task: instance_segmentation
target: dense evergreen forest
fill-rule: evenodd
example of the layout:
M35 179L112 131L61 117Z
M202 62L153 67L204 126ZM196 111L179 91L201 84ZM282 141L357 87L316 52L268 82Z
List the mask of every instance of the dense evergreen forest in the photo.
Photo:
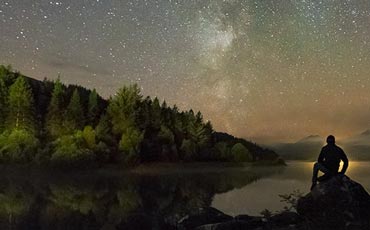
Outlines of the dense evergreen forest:
M99 96L95 90L89 90L79 86L62 84L60 80L52 81L46 80L40 81L23 76L18 72L12 71L11 67L0 66L0 163L26 163L68 165L94 165L117 164L134 165L146 162L181 162L204 161L255 162L279 162L279 157L275 152L262 148L255 144L224 133L218 133L213 130L211 123L204 121L201 112L195 113L191 110L187 111L181 111L175 106L169 107L165 101L161 102L157 98L143 97L137 85L124 86L113 96L107 100Z

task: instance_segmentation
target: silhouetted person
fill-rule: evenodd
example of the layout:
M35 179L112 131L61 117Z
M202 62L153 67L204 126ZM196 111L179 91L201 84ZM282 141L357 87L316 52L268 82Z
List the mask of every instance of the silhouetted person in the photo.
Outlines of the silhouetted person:
M340 161L343 161L343 167L339 173L344 175L348 167L348 160L346 155L342 149L335 144L335 137L330 134L327 138L327 145L323 147L318 158L318 161L314 164L311 191L316 185L318 180L321 181L331 178L333 176L338 174L339 167L340 165ZM321 171L325 174L318 179L318 172Z

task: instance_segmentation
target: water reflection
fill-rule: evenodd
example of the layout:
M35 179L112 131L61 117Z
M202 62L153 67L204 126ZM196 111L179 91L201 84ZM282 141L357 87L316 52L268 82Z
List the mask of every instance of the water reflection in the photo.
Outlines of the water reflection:
M259 215L262 210L267 209L276 212L282 210L286 204L280 201L279 195L292 193L294 190L298 190L305 194L308 193L311 183L312 170L313 162L296 162L288 162L288 167L280 173L272 175L266 178L263 178L239 189L235 189L223 194L216 194L213 201L212 206L230 215L236 215L242 213L246 213L252 215ZM370 192L370 182L369 178L370 172L370 162L351 162L347 171L347 175L354 180L360 183Z
M150 173L141 174L131 173L110 174L86 172L77 176L73 173L59 173L24 171L8 169L0 169L0 229L99 229L167 229L169 223L174 222L196 207L211 206L215 194L228 194L228 192L247 187L252 183L252 188L258 179L272 176L283 172L285 168L280 167L247 169L243 168L223 170L219 172L216 170L196 172L162 174Z

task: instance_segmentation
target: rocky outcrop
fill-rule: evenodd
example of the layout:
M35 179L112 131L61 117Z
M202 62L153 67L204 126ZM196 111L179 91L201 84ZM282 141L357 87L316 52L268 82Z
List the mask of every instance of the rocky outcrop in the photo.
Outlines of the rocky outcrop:
M208 224L212 224L225 222L229 221L233 219L233 217L227 215L218 210L211 207L206 207L208 208L200 208L191 212L190 214L184 217L179 221L178 225L178 229L185 230L195 229L196 227Z
M307 223L314 229L370 229L370 196L360 184L343 175L338 175L330 179L317 185L310 193L298 200L297 209L298 213L307 220Z
M302 218L297 214L298 213L285 211L267 218L245 215L241 215L234 217L229 216L213 208L205 208L200 210L198 215L194 212L186 217L179 221L177 229L196 230L234 230L257 229L299 229L298 225L302 222Z

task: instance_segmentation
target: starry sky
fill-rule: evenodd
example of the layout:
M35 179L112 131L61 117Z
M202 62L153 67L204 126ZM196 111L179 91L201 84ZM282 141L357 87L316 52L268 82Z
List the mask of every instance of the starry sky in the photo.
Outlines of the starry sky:
M101 95L108 97L124 84L139 83L143 94L164 99L170 104L176 104L182 109L200 110L216 129L260 142L293 141L312 134L326 135L330 133L342 138L370 129L370 0L158 0L70 0L58 1L0 0L0 64L10 64L25 75L40 79L47 78L54 79L60 74L62 82L73 84L78 84L91 88L96 88Z

